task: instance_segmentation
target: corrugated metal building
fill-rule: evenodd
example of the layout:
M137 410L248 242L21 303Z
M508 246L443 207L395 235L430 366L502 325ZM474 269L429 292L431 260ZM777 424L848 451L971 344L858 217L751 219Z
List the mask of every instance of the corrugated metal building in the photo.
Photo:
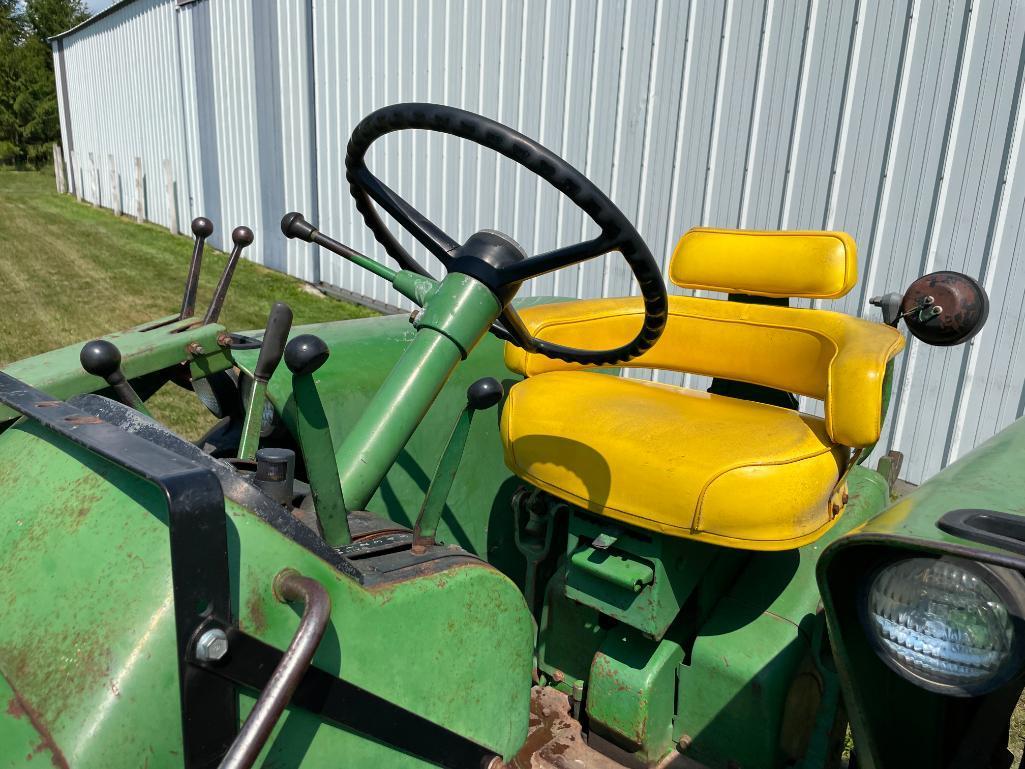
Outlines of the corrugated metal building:
M991 294L992 310L987 328L967 346L940 350L912 342L897 366L895 399L881 446L906 453L905 477L918 482L1008 424L1025 411L1025 329L1019 309L1025 289L1025 176L1017 163L1022 140L1025 7L1013 0L893 0L201 0L126 0L54 41L67 172L85 198L111 208L119 185L121 210L135 212L134 158L142 159L146 219L169 225L162 164L170 164L179 229L199 213L214 218L222 247L233 224L250 223L258 235L249 257L313 282L322 281L376 302L402 307L405 301L377 279L331 255L282 239L276 228L281 213L295 208L356 249L380 255L350 202L342 164L347 136L363 114L391 102L421 100L462 106L510 124L560 153L596 181L637 224L656 254L667 260L677 236L692 226L847 230L860 243L860 285L833 308L875 318L870 296L903 288L918 274L949 267L979 277ZM582 216L553 191L494 155L443 137L405 134L380 142L370 160L375 171L454 236L487 226L505 230L534 252L581 238ZM633 291L625 265L612 256L536 280L530 291L575 296L621 295Z

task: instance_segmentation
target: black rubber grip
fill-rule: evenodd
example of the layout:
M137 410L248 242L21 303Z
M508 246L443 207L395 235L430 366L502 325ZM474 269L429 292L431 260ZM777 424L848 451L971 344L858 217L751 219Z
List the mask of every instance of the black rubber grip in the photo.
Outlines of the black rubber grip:
M293 314L289 306L282 302L276 302L269 313L267 325L257 362L254 371L254 378L263 381L269 381L281 360L292 322Z

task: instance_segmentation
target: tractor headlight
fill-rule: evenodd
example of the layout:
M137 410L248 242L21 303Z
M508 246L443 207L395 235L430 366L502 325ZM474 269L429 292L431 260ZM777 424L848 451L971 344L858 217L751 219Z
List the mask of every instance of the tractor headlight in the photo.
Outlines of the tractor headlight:
M1009 570L955 558L914 557L895 561L878 569L871 575L863 602L863 620L877 654L891 668L915 684L932 691L965 696L981 695L1005 683L1020 667L1022 652L1022 633L1019 629L1025 585L1020 574Z

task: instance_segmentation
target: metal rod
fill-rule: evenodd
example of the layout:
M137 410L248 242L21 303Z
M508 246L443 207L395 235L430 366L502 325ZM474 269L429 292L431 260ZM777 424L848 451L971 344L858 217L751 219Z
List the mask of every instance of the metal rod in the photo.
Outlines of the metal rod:
M213 223L204 217L197 217L192 221L191 228L195 238L194 248L187 275L185 289L179 319L189 318L194 315L205 240L213 231Z
M220 765L220 769L251 769L281 715L312 662L313 657L326 629L331 610L330 597L321 584L290 569L285 569L276 576L273 583L274 595L283 602L300 602L304 604L303 613L294 637Z
M216 287L209 307L203 320L204 325L216 322L218 318L235 269L240 258L243 249L253 242L254 235L248 227L238 226L232 232L232 238L234 245L220 279Z

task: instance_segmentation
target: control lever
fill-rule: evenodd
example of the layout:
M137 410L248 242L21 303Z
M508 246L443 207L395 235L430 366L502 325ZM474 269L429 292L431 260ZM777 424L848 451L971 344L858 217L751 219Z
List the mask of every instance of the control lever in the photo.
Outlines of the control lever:
M504 387L493 377L484 377L472 383L467 390L467 405L461 413L441 457L437 469L426 494L414 528L412 550L414 554L423 554L429 546L434 545L438 525L463 454L474 412L488 409L500 402L504 395Z
M212 233L214 228L213 223L205 217L196 217L190 225L195 238L194 248L187 277L179 319L183 320L191 317L195 314L195 306L205 241Z
M238 455L241 460L252 460L255 456L258 445L268 383L281 360L291 326L293 315L289 306L282 302L276 302L271 308L257 361L253 374L253 383L246 411Z
M241 256L242 250L253 242L254 235L251 229L245 226L239 226L232 231L231 236L234 246L231 252L221 277L216 287L210 304L203 320L204 325L216 322L222 308L234 271Z
M149 412L142 400L129 383L121 368L122 355L116 345L106 340L100 339L91 341L84 345L80 353L80 362L82 367L88 374L102 378L114 391L118 399L127 406L149 416Z
M351 543L351 535L335 458L335 451L327 420L313 374L328 360L330 352L324 341L315 335L305 334L293 338L285 348L284 359L293 376L293 397L296 409L299 438L315 508L325 540L331 546L340 547Z

